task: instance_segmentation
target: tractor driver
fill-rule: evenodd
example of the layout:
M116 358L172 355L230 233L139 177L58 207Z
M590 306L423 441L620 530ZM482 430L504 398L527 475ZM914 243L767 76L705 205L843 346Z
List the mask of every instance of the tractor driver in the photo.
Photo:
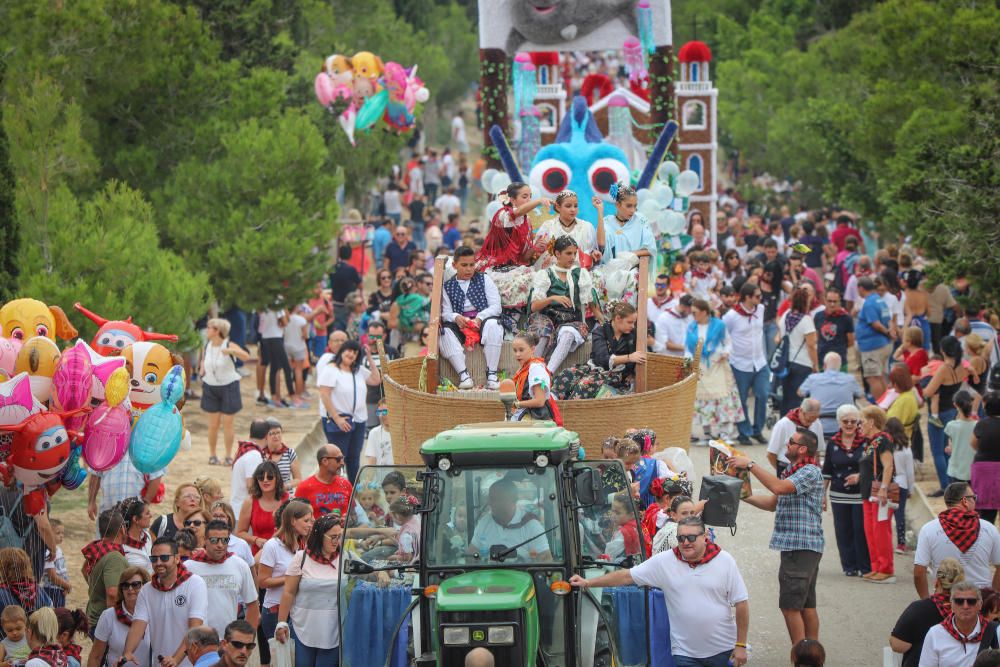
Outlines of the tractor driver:
M515 482L509 479L501 479L492 484L489 490L489 503L490 513L480 519L477 524L467 554L479 554L483 562L488 561L491 545L503 545L510 547L527 542L516 549L516 557L522 561L546 561L552 558L542 522L535 515L517 507L518 492Z

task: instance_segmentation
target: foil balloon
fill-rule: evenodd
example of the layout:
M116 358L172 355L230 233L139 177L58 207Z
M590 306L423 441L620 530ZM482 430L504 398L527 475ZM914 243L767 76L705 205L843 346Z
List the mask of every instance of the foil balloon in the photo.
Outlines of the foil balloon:
M0 477L7 486L15 479L23 486L23 507L26 514L33 516L45 509L48 496L57 491L62 485L62 473L70 459L72 438L79 435L66 429L63 418L72 414L62 414L55 412L43 412L32 415L17 425L2 425L0 429L13 432L10 454L4 462L0 463Z
M74 308L100 327L91 344L94 350L103 356L116 356L121 354L125 347L133 343L141 341L167 341L176 342L179 338L173 334L163 334L146 331L132 322L131 316L124 320L109 320L94 313L85 308L79 303L75 303Z
M105 399L106 386L114 371L123 369L126 391L128 387L128 373L125 369L126 359L121 356L104 356L100 354L84 341L78 339L78 345L82 343L88 353L92 367L91 396L91 406L96 407ZM121 401L111 403L116 404Z
M52 339L42 336L35 336L24 343L19 351L15 366L15 373L27 372L29 376L33 395L42 403L47 403L51 397L52 389L52 379L61 356L58 346Z
M355 121L355 128L359 130L366 130L373 126L384 114L389 98L389 94L387 90L383 90L365 100L357 114Z
M128 398L130 384L128 370L123 367L119 367L110 374L104 385L105 395L105 399L109 405L116 406L120 404Z
M8 301L0 310L0 334L6 337L23 341L39 335L55 341L56 336L68 341L77 335L77 331L69 321L64 311L59 306L49 306L38 300L27 298Z
M130 440L131 414L125 405L120 403L113 406L105 402L95 408L90 416L83 439L83 458L89 468L97 472L102 472L110 469L117 465L128 451Z
M80 461L82 448L78 445L72 448L69 461L62 473L61 478L61 482L63 487L68 490L74 490L80 487L86 479L87 473L85 469L80 465Z
M72 411L90 405L93 376L92 366L87 346L83 341L78 341L76 345L63 353L56 365L52 381L53 387L53 407L61 411ZM85 415L80 415L67 418L66 425L70 430L80 430L87 419Z
M183 397L185 384L183 368L177 364L167 372L160 387L161 401L144 411L136 421L133 427L128 449L129 456L136 469L145 474L151 474L166 467L171 462L178 452L183 434L183 422L176 404Z
M12 425L20 423L33 414L41 412L44 408L35 398L31 392L30 378L27 373L19 373L12 378L0 384L0 428L4 425Z
M161 401L161 386L167 374L176 363L170 352L160 344L151 342L137 342L127 346L123 352L131 376L129 397L133 414L137 416L153 405Z
M5 380L15 376L15 371L16 359L21 347L21 341L8 338L0 337L0 379Z
M316 77L314 81L314 89L318 102L325 107L330 105L334 98L334 84L329 75L325 72L320 72Z

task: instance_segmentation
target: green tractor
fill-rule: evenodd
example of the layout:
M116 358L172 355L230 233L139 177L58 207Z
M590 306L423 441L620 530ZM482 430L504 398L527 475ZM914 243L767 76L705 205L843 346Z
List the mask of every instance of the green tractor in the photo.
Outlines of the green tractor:
M395 521L404 525L398 534L377 528L378 508L370 507L371 526L349 519L342 559L343 580L341 589L342 663L345 667L426 666L447 667L462 666L467 653L480 646L492 652L496 665L515 667L601 667L664 664L657 656L669 651L669 630L661 595L638 587L580 590L567 584L573 573L591 577L641 562L645 553L637 514L620 461L580 461L578 436L550 422L500 422L458 426L425 442L420 451L426 466L365 467L360 472L354 496L383 489ZM405 502L397 503L403 478Z

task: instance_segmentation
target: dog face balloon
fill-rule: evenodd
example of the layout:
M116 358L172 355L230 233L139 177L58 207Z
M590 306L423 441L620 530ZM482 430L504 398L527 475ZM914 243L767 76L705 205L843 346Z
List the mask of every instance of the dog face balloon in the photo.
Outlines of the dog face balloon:
M35 336L24 343L19 352L15 367L17 373L25 372L29 375L33 394L41 403L47 403L51 397L52 389L52 379L55 373L56 367L62 355L57 345L52 339L42 336Z
M42 302L34 299L22 298L7 302L0 310L0 326L2 335L17 340L25 340L37 336L46 337L54 341L57 336L65 340L69 340L77 335L77 331L69 321L63 310L57 306L47 306Z
M151 342L137 342L127 346L123 352L131 376L129 397L134 414L139 414L153 405L162 401L161 386L166 376L175 364L174 358L164 346Z

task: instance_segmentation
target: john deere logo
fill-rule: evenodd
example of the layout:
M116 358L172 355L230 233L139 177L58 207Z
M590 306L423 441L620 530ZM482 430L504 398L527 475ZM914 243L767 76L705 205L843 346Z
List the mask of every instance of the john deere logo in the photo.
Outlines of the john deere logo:
M485 631L481 630L474 630L472 634L473 640L477 642L481 642L485 641L486 635Z

